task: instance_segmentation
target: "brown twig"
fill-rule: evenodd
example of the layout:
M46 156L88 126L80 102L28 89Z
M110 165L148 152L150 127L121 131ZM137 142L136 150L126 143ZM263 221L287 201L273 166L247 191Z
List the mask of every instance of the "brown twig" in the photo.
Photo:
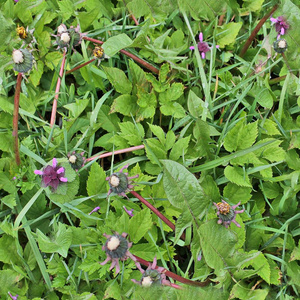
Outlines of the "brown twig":
M99 159L123 153L126 153L142 149L146 148L145 147L144 145L138 145L140 146L136 146L119 150L117 150L113 152L109 152L99 155L94 156L86 159L87 162L90 161L97 159Z
M20 94L22 78L23 73L18 73L17 78L15 93L14 102L13 121L13 130L12 134L14 138L14 147L16 164L19 165L20 165L20 158L18 140L18 126L19 110L19 106Z
M65 73L66 75L71 73L91 63L94 61L95 61L96 58L94 58L90 60L89 61L79 65L70 70Z
M208 278L207 280L203 282L199 282L193 281L189 279L184 278L170 271L165 269L163 272L164 272L164 274L171 278L172 278L177 281L188 285L202 287L207 286L210 282L210 280ZM134 255L138 262L142 264L147 267L151 265L152 267L152 263L149 262L135 255ZM158 268L158 267L159 266L155 267Z
M120 52L127 56L131 58L135 61L142 65L142 66L156 74L159 74L159 69L151 65L147 62L143 60L131 53L123 49L121 49ZM94 43L97 43L102 45L104 42L102 41L87 37L83 37L83 39L90 41Z
M52 110L51 114L50 125L51 127L55 124L57 107L57 102L59 94L60 87L61 85L61 81L63 74L65 65L66 57L66 49L63 54L63 59L61 65L57 82L54 99L53 102Z
M275 12L278 7L278 4L276 4L259 22L255 28L252 32L250 36L247 40L245 44L240 53L240 57L243 57L247 50L251 44L253 40L262 26L271 15Z
M175 231L175 225L167 218L156 208L140 195L136 192L134 191L130 191L131 194L137 198L145 205L154 213L168 226L174 231ZM185 240L185 236L184 232L181 236L181 238L184 242Z
M285 74L284 76L282 76L275 78L269 80L269 85L272 85L282 81L285 80L286 76Z

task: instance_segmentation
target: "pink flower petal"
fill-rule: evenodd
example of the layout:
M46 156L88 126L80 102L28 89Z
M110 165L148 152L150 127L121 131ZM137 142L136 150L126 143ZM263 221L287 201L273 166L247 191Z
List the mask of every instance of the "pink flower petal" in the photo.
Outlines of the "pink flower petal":
M191 50L194 50L195 48L196 47L192 46L188 48Z
M203 52L201 52L201 55L202 59L205 59L205 53Z
M62 182L68 182L68 179L63 177L61 177L58 179Z
M99 205L98 207L96 207L88 214L90 215L94 212L99 211L97 210L101 210L100 209Z
M43 175L43 171L38 170L34 170L34 173L37 175Z
M53 158L52 162L52 166L55 168L57 166L57 162L56 158Z
M58 174L60 174L64 172L64 168L63 167L59 168L56 172Z
M203 42L203 35L201 31L199 34L199 41L202 42Z
M270 18L270 21L273 23L277 23L279 21L275 18Z

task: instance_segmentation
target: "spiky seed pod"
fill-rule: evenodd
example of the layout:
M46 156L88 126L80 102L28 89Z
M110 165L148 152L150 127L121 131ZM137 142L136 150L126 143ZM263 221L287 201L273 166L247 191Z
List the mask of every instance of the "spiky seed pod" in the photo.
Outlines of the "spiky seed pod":
M285 39L282 38L277 40L273 43L274 50L278 53L284 53L287 49L288 45Z
M26 49L20 49L16 50L17 49L13 50L12 56L14 64L14 70L21 73L25 73L32 69L33 61L33 57L30 52Z

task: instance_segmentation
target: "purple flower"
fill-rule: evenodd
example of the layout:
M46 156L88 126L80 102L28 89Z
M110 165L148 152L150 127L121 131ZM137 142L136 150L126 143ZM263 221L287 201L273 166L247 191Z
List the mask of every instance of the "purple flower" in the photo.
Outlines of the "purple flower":
M12 296L12 295L9 291L8 293L11 299L16 300L18 299L18 293L16 296Z
M105 244L102 248L106 253L107 257L104 262L100 263L101 265L105 265L107 262L112 261L111 267L108 269L111 270L115 267L116 267L116 274L120 273L120 269L119 260L124 261L129 257L134 261L138 268L141 268L140 264L138 263L136 258L129 252L129 248L133 245L126 240L127 233L123 233L120 235L116 232L115 234L111 235L103 234L107 239Z
M126 172L123 173L123 170L128 168L128 165L125 165L125 166L121 168L119 172L114 173L110 176L105 179L109 182L109 184L110 188L108 192L108 196L113 192L121 196L126 197L126 192L130 189L134 187L134 186L130 184L130 180L139 177L139 175L136 175L132 177L128 177L128 173Z
M133 214L133 209L128 210L124 205L123 208L127 214L131 217L135 216Z
M52 166L47 166L42 170L44 171L36 170L34 172L35 174L43 176L42 177L42 186L44 187L51 186L54 191L58 188L59 184L63 182L64 183L68 181L68 179L64 177L65 170L64 168L57 165L57 161L54 157L52 161Z
M97 210L101 210L100 209L99 205L98 207L96 207L88 214L91 215L93 213L99 211Z
M217 203L213 203L216 207L218 210L217 214L219 218L218 223L218 224L222 224L227 228L232 223L234 223L237 227L241 227L239 223L235 220L236 216L236 214L239 214L244 212L244 209L239 211L234 209L240 205L240 201L237 205L231 206L226 202L223 199L222 202Z
M283 16L280 16L276 18L272 18L271 16L270 20L272 23L273 26L275 23L275 31L279 33L277 37L277 39L280 38L280 35L284 35L286 31L289 27L289 25L285 20Z
M205 42L203 42L203 35L201 31L199 35L198 49L201 55L202 59L205 59L206 53L207 51L208 53L211 49L211 47L209 47L209 45ZM192 46L188 48L191 50L195 50L195 48L196 47ZM216 48L219 48L219 45L216 45Z

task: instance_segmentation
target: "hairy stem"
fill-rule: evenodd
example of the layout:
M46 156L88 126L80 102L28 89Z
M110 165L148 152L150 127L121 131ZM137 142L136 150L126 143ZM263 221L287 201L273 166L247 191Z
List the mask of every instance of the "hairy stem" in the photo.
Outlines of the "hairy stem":
M113 152L109 152L99 155L94 156L86 159L87 162L95 159L99 159L111 156L114 154L115 155L119 154L124 153L130 152L142 149L146 148L145 147L144 145L138 145L140 146L136 146L119 150Z
M151 65L147 62L138 57L131 53L123 49L121 49L120 52L127 56L131 58L135 61L142 65L142 66L156 74L159 74L159 69ZM83 39L90 41L94 43L97 43L102 45L104 42L99 40L87 37L83 37Z
M89 61L79 65L70 70L65 73L66 75L71 73L91 63L94 61L95 61L96 58L94 58L90 60Z
M278 7L277 3L259 22L255 28L252 32L250 36L247 40L245 44L240 53L240 57L243 57L247 50L251 44L253 40L262 26L271 15L275 12Z
M163 271L165 275L177 281L188 285L202 287L207 286L210 282L210 280L209 279L203 282L196 282L178 275L166 269ZM138 262L148 267L149 266L153 264L135 255L134 256ZM155 267L158 268L158 267L159 266Z
M17 78L15 93L14 102L13 121L13 130L12 134L14 138L14 147L16 164L19 165L20 165L20 158L18 140L18 126L19 108L20 92L21 88L22 76L23 75L22 73L18 73Z
M61 84L61 78L62 78L65 66L66 56L66 49L63 54L63 59L61 65L57 82L54 99L53 102L52 110L51 114L50 125L51 127L55 124L57 107L57 102L59 94L59 92Z
M175 225L167 218L156 208L141 196L136 192L134 191L130 191L131 194L137 198L145 205L154 213L167 225L174 231L175 231ZM181 237L181 238L184 242L185 238L185 234L182 234Z

